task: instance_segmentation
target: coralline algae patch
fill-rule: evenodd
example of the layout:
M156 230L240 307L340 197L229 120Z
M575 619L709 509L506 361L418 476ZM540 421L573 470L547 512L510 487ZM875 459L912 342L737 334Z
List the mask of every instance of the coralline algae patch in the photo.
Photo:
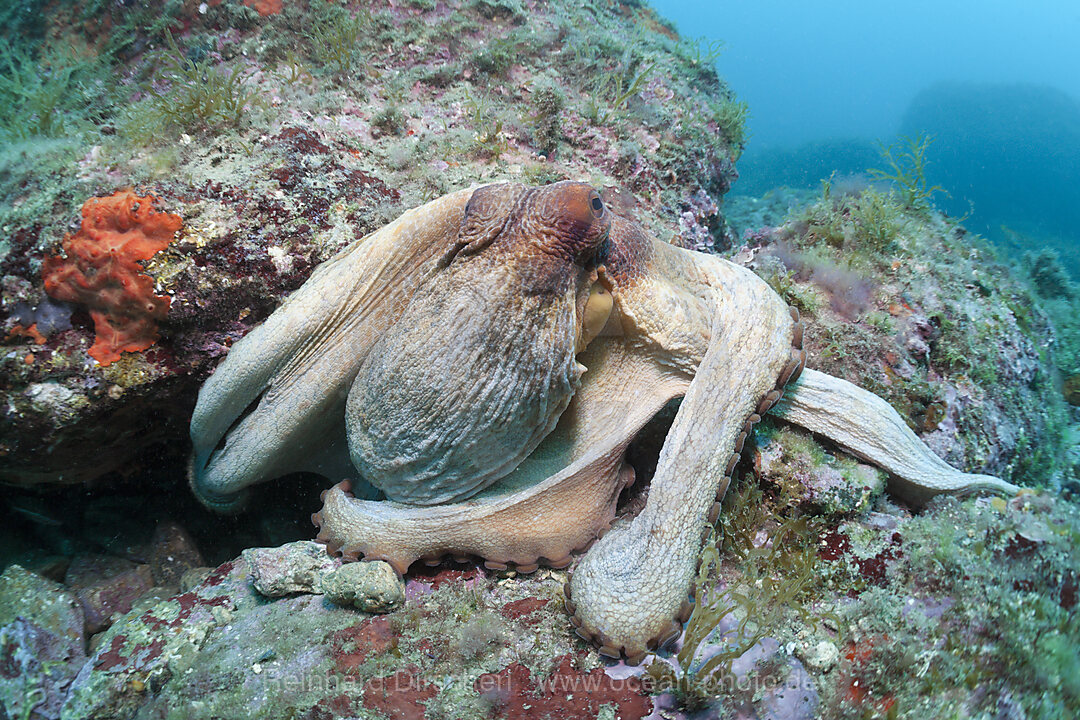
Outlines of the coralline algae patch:
M1027 492L1014 499L938 500L914 518L876 512L827 532L820 540L822 594L841 593L831 604L844 634L837 674L821 685L827 717L859 712L888 717L949 717L958 713L1006 715L1020 711L1029 717L1068 718L1080 707L1080 693L1073 679L1080 666L1080 626L1076 619L1078 569L1075 544L1080 535L1080 516L1070 503Z

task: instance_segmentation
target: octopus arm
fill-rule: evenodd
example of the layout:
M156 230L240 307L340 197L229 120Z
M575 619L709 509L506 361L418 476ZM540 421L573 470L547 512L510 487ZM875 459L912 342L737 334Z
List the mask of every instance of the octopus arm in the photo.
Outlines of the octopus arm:
M1020 488L992 476L964 473L948 465L912 432L900 416L885 400L847 381L808 368L789 388L772 414L827 438L851 454L887 470L891 477L890 490L907 501L920 505L936 494L965 494L984 491L1015 494Z
M700 327L706 343L703 354L684 358L675 366L698 366L663 447L644 510L629 523L618 523L581 559L567 588L576 631L599 645L602 654L636 660L678 634L689 610L688 597L702 542L717 514L738 454L752 426L779 397L778 380L792 377L805 360L801 349L793 346L797 321L786 305L759 279L750 272L719 259L657 244L644 281L616 292L616 301L630 321L626 328L647 333L640 344L644 352L685 348L688 353L700 353L700 345L688 336L676 343L687 327ZM686 292L664 294L664 288L687 289L700 301L684 303ZM651 325L632 321L636 317L657 321ZM678 318L677 323L665 324L662 318Z
M350 384L372 345L403 311L419 285L435 270L438 262L456 242L465 206L472 192L466 189L407 212L391 224L358 240L318 268L311 279L262 324L234 345L227 357L201 389L191 423L193 450L190 469L191 488L205 505L224 512L238 509L248 486L295 471L313 469L321 457L341 458L344 445L344 406Z
M579 390L553 432L509 475L470 500L436 506L417 506L353 498L346 482L329 489L323 496L324 507L312 517L331 553L340 553L347 559L386 560L402 575L417 560L436 562L443 556L479 555L492 568L514 567L520 572L529 572L541 564L561 568L570 562L570 552L587 548L614 521L616 505L621 490L634 481L634 471L624 460L626 449L636 433L672 398L684 394L687 383L665 372L621 337L597 338L578 359L588 368Z

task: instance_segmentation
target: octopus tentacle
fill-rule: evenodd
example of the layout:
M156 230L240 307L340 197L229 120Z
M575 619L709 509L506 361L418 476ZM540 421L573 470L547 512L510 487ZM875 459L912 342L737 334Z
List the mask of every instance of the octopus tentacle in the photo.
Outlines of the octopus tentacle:
M921 503L935 494L964 494L982 491L1016 494L1019 487L991 476L964 473L952 467L940 458L914 434L899 415L885 400L847 381L808 368L791 387L786 397L774 410L775 416L826 437L851 454L879 466L892 475L891 490L909 501Z
M793 350L796 322L785 304L756 275L719 259L656 246L650 276L658 278L675 271L687 275L696 269L699 279L694 288L697 301L686 304L683 297L657 298L655 287L647 285L616 294L616 302L633 327L636 301L653 306L666 301L673 305L667 317L690 313L689 326L708 327L707 348L697 359L687 354L688 364L698 359L695 375L662 450L645 509L632 522L618 524L588 552L572 574L569 587L578 634L597 643L608 654L636 659L678 635L703 536L707 536L716 497L723 495L738 455L733 452L750 419L770 409L781 396L780 376L792 377L804 360L800 349ZM672 344L672 337L660 327L650 335L655 342ZM649 317L664 317L650 310Z
M394 321L417 288L455 240L471 189L446 196L410 211L382 229L355 242L326 263L266 321L233 346L227 358L200 390L190 429L194 447L189 475L194 493L210 508L225 511L236 509L242 491L250 485L294 471L312 469L313 459L325 456L327 446L346 444L342 424L347 390L371 346Z

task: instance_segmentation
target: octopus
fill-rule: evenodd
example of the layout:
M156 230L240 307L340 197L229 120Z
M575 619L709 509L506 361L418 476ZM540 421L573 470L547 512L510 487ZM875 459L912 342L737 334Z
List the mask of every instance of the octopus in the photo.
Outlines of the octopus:
M1018 488L995 477L962 473L938 458L885 401L847 381L807 368L800 315L752 272L720 257L686 250L656 239L627 212L616 211L588 184L566 181L538 188L505 182L456 192L411 210L390 224L356 241L326 262L261 325L239 341L201 389L192 420L191 486L204 505L222 511L238 509L257 483L303 470L341 481L322 494L323 508L313 515L320 541L347 560L383 560L403 575L414 562L480 556L488 568L532 572L542 565L563 569L583 550L564 589L572 627L604 655L636 662L678 635L692 608L692 586L699 557L747 438L766 412L808 430L889 473L891 491L915 502L938 493L1015 492ZM616 518L619 497L636 478L626 455L631 441L669 402L682 398L638 513Z

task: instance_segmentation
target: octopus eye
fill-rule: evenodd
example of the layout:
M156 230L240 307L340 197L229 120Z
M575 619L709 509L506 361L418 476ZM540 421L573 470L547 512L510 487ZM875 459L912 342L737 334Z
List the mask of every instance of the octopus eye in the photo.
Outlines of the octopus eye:
M598 195L594 194L591 200L591 206L595 216L598 218L602 216L604 212L604 207L603 203Z

